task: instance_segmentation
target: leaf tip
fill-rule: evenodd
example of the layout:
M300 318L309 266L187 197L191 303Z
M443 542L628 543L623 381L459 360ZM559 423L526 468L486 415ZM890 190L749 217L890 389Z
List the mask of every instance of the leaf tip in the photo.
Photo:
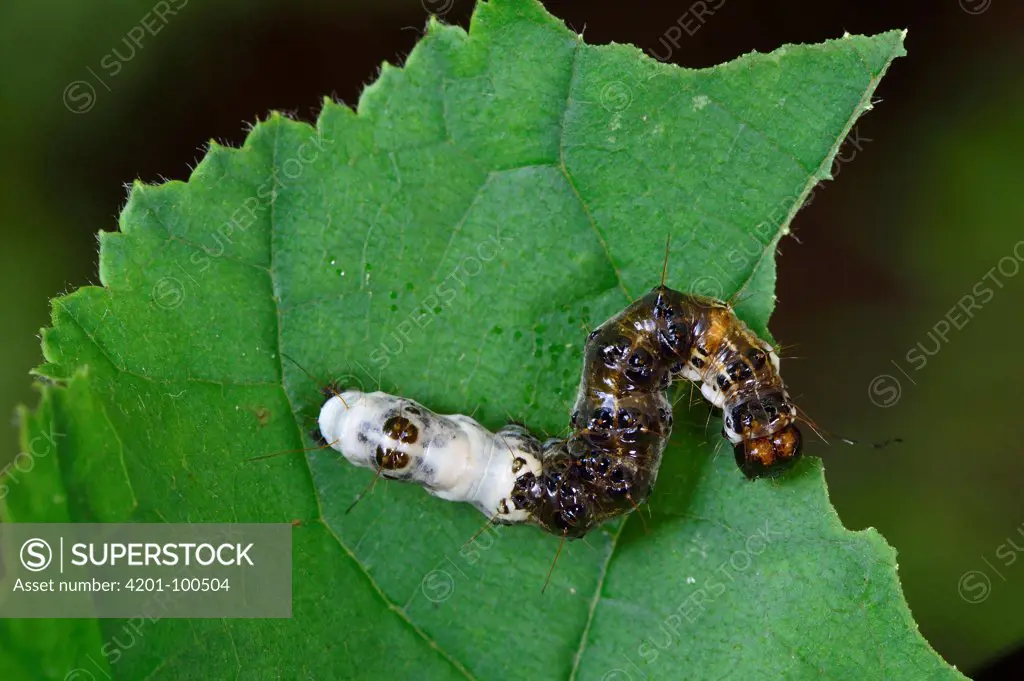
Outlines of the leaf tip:
M426 35L435 35L445 30L449 26L443 20L443 18L432 13L428 18L426 25Z

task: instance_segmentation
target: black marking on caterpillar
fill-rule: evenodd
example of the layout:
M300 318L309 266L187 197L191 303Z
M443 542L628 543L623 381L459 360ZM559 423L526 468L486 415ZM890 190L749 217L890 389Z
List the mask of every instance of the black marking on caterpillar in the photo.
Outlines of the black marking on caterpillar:
M802 437L795 423L798 415L779 373L779 359L771 345L757 338L726 303L658 286L590 333L584 349L584 365L568 438L542 441L516 423L492 433L466 415L437 415L414 402L380 392L332 391L321 409L317 441L329 444L356 465L372 468L385 478L416 481L437 497L471 503L497 523L530 523L562 537L579 538L601 523L634 509L650 495L672 427L672 408L666 390L676 378L699 382L703 396L724 414L724 435L733 445L737 465L749 479L777 476L800 458Z

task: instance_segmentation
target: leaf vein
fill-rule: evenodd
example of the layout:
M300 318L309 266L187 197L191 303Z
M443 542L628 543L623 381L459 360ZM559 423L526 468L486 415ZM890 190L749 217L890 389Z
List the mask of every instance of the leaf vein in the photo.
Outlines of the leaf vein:
M612 256L604 236L598 227L589 206L582 196L567 166L565 158L565 139L566 121L579 71L579 54L584 44L581 36L577 36L572 58L571 69L562 116L559 127L559 138L558 142L559 152L558 167L565 178L573 194L579 203L587 219L589 226L596 236L604 254L613 271L619 286L626 298L627 302L632 302L633 298L627 288L619 268Z
M608 548L607 558L602 564L594 594L590 604L586 623L581 634L580 641L573 662L568 681L575 681L585 651L590 629L594 620L597 606L601 598L604 583L619 540L628 521L632 514L628 514L623 519L612 538Z

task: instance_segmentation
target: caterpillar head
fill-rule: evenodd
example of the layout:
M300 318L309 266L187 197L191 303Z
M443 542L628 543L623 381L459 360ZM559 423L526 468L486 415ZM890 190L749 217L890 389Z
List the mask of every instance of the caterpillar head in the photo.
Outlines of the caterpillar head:
M796 425L791 423L771 435L742 441L734 445L734 453L737 464L743 473L750 479L762 477L776 477L792 467L801 456L802 436Z
M727 411L725 421L725 434L734 444L734 452L737 464L748 478L775 477L791 467L801 457L802 436L795 424L796 410L784 392L770 392L741 402Z
M774 390L759 394L749 395L725 408L724 435L734 443L768 436L779 431L796 420L797 415L795 407L784 392Z

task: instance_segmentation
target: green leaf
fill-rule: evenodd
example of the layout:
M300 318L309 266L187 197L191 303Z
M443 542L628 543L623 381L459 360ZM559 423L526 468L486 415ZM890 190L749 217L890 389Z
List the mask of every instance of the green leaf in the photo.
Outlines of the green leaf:
M893 58L903 54L901 32L782 48L698 72L661 64L624 45L590 46L530 0L493 0L476 8L470 33L434 22L402 70L386 65L355 111L327 101L315 128L274 115L254 128L241 151L212 146L188 182L134 187L116 233L101 234L100 287L85 288L53 302L53 327L44 332L47 386L39 413L26 416L25 437L56 427L58 452L6 499L9 520L299 522L294 531L294 618L290 620L161 620L128 647L118 620L0 623L6 679L61 679L73 666L121 679L242 678L593 679L960 678L921 638L898 588L894 552L875 531L846 532L828 502L820 462L810 459L781 481L746 482L724 450L717 417L681 398L670 448L643 524L634 514L565 547L545 593L540 592L559 541L531 527L492 528L464 547L486 520L467 505L445 503L410 485L381 483L347 516L344 511L373 478L327 449L251 462L250 457L307 447L321 387L284 355L320 379L399 393L444 413L468 412L492 429L512 417L548 434L565 431L586 331L659 282L665 237L673 236L668 285L737 299L739 315L763 334L774 303L774 252L800 205L820 179ZM59 653L40 654L61 639Z

